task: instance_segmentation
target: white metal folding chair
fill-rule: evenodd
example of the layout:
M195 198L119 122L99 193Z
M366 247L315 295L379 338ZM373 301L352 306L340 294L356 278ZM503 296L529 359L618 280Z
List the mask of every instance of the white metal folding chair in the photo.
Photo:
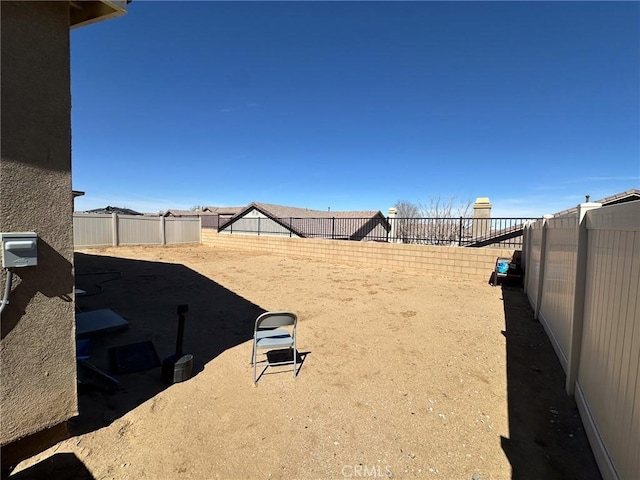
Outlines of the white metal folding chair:
M287 311L275 311L261 314L256 320L254 332L252 358L253 372L253 379L254 385L257 381L256 372L258 350L265 350L269 351L281 349L291 349L293 359L280 362L269 362L268 355L266 360L267 367L277 365L293 364L293 375L296 376L297 364L296 333L297 315Z

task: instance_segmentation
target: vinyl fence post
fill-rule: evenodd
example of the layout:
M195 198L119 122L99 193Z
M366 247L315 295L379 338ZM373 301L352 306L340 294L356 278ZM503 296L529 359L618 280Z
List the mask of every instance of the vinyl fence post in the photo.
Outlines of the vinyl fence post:
M161 218L160 216L160 244L165 246L166 242L166 219L163 215Z
M114 212L112 214L112 244L114 247L119 245L119 235L118 214Z
M568 395L573 396L575 392L575 385L577 380L581 349L584 315L584 311L587 271L588 249L588 234L586 212L593 209L600 208L603 204L592 202L578 204L577 211L577 237L575 283L574 294L573 315L571 324L569 346L567 358L567 369L565 389Z
M530 245L529 247L530 235L530 225L526 224L523 229L523 244L522 246L523 250L522 255L521 266L523 270L523 290L525 294L528 292L529 274L528 263L529 265Z
M534 314L534 319L539 320L541 306L543 295L543 288L544 284L547 242L547 232L548 228L547 219L554 217L551 215L544 215L543 218L541 244L540 259L538 285L537 296Z

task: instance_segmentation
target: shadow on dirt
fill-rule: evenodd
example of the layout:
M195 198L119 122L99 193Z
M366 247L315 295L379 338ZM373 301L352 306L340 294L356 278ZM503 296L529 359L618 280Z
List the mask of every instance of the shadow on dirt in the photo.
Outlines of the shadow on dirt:
M265 310L204 276L182 265L75 253L76 287L86 291L86 295L77 296L76 306L82 312L106 308L113 310L129 322L127 329L91 337L86 354L91 365L108 373L120 382L119 388L109 388L109 381L89 381L87 385L79 385L79 415L68 422L71 435L78 435L106 426L168 387L161 380L161 367L118 375L110 374L108 348L142 342L151 341L160 360L175 353L178 322L177 306L184 303L189 306L184 334L184 354L193 354L193 376L198 375L207 363L223 352L252 338L255 319Z
M11 476L11 480L94 480L94 477L86 467L81 460L77 458L75 454L71 453L57 453L49 457L34 465Z
M507 340L507 365L509 438L501 438L502 447L512 466L512 478L516 480L563 479L600 480L601 476L587 439L575 402L565 394L565 374L542 325L536 320L525 294L517 282L504 282L501 286L503 295L506 329L503 333Z

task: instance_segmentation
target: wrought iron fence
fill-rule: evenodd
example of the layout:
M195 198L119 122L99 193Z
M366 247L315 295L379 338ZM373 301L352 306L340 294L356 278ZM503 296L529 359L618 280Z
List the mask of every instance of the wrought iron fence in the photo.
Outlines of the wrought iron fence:
M392 227L390 234L389 241L393 242L415 244L451 246L483 247L487 246L513 248L521 248L523 229L525 225L539 219L522 217L516 218L479 218L460 217L456 218L395 218L395 235ZM390 219L393 225L394 219Z
M391 228L389 241L397 243L451 246L460 246L462 239L469 237L468 232L471 227L472 219L460 217L458 218L399 218L391 219L391 226L395 221L395 231Z
M219 233L235 233L274 236L282 236L306 238L320 238L350 240L388 241L389 223L383 216L365 218L341 218L335 217L313 218L299 218L289 217L285 218L247 217L239 218L229 223L222 225L219 229Z
M395 218L378 217L358 218L326 217L322 218L293 218L242 217L220 225L219 233L312 238L318 238L428 245L481 247L486 246L495 246L518 249L522 247L522 234L524 226L538 218Z

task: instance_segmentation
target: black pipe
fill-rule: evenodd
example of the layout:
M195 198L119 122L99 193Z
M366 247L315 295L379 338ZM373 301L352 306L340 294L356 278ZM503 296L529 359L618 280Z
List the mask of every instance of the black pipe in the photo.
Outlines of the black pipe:
M182 357L184 333L185 324L186 318L185 316L188 311L188 305L178 305L177 309L177 313L179 318L178 328L178 332L176 344L176 350L175 357L177 361L181 356Z

